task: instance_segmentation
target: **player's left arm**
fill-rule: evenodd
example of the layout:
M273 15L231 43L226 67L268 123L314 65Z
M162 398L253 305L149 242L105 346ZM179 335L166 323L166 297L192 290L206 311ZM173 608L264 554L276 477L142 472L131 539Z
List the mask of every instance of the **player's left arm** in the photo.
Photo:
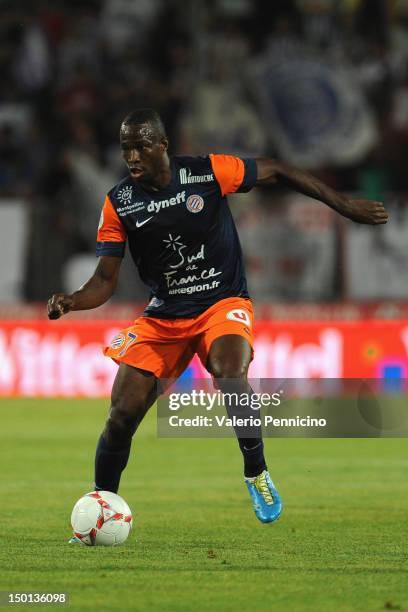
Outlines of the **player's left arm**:
M334 190L313 176L306 172L276 160L267 158L256 158L257 174L256 186L272 185L279 183L291 188L298 192L325 203L331 208L340 214L358 223L375 225L387 223L388 215L382 202L363 199L350 199Z

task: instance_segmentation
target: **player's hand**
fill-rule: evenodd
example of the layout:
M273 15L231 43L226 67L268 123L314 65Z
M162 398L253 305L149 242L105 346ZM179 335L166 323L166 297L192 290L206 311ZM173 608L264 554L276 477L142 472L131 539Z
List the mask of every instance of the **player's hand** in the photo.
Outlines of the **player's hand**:
M385 210L383 203L375 201L362 199L351 199L349 202L349 206L345 216L357 223L375 225L388 223L388 214Z
M48 317L50 319L58 319L63 315L67 313L72 309L74 302L72 296L65 294L59 293L53 295L48 301L47 305Z

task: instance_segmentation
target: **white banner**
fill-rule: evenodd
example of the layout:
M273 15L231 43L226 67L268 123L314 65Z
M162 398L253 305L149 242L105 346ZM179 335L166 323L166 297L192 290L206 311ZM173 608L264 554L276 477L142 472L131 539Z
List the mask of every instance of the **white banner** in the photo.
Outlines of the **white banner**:
M345 238L345 259L348 283L347 297L351 299L408 299L408 207L406 203L393 201L386 204L390 217L387 224L375 227L348 223Z
M238 218L239 233L244 253L250 293L255 300L307 301L332 299L334 295L337 257L335 215L327 206L301 195L280 196L277 202L273 197L265 194L261 201L253 200Z

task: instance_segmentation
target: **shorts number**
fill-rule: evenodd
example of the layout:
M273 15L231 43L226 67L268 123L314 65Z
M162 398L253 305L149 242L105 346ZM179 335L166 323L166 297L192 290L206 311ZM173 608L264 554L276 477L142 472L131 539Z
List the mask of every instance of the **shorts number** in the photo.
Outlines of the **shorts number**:
M127 339L123 348L117 356L121 357L125 354L132 344L134 344L137 339L138 335L131 332L127 332Z

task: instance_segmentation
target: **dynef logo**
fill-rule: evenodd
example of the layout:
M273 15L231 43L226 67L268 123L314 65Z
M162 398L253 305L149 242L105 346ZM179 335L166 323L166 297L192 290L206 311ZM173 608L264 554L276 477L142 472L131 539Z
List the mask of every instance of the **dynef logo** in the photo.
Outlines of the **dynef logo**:
M158 213L162 209L182 203L186 202L185 201L186 191L181 191L183 192L178 192L176 196L171 198L158 201L151 200L147 207L148 212Z

